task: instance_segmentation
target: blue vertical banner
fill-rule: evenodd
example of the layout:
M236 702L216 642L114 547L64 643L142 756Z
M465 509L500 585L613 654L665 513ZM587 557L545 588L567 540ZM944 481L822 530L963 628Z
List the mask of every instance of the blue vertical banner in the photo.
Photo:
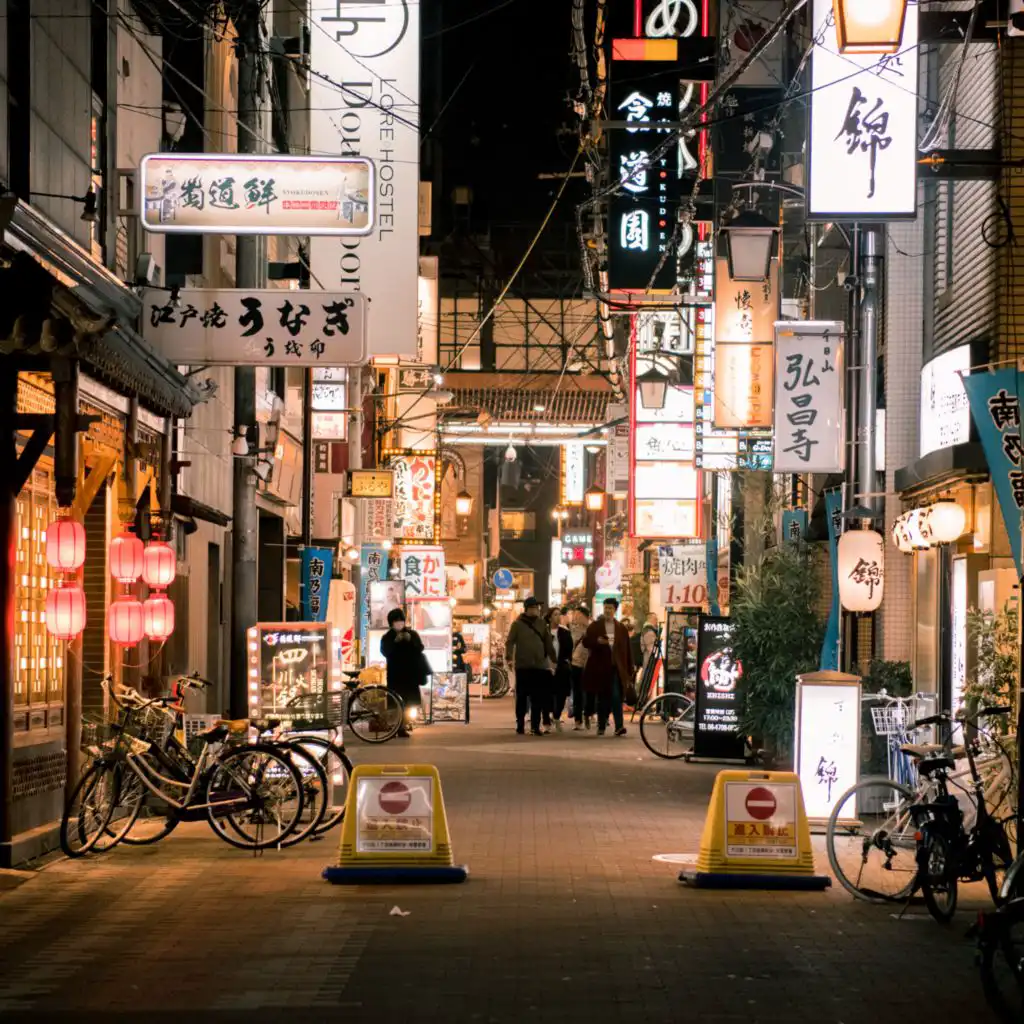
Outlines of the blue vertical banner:
M359 626L360 654L365 662L367 646L367 636L370 620L370 584L387 579L388 554L380 544L362 544L360 554L360 561Z
M804 509L782 511L782 536L783 542L799 542L805 538L808 525L808 512Z
M707 589L711 616L721 616L718 600L718 539L708 539L706 545Z
M1024 505L1024 472L1021 422L1017 368L1012 366L991 372L973 373L962 378L973 418L986 458L1018 573L1022 572L1021 515Z
M840 611L838 560L838 544L842 523L842 491L837 489L826 493L825 498L826 517L828 526L832 587L832 600L821 652L820 671L839 671Z
M326 622L331 580L333 575L333 550L329 548L317 548L307 547L302 549L300 557L300 619L305 622Z

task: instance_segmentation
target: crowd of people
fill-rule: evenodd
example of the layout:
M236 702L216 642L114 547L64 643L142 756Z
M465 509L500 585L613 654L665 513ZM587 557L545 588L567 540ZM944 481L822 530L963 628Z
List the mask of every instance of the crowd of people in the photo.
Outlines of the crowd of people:
M596 724L596 735L606 735L611 718L615 736L625 736L624 707L636 705L636 677L656 651L659 639L656 619L653 615L639 632L630 620L617 620L618 600L608 597L603 603L600 616L593 620L587 606L553 607L543 616L541 603L534 597L526 598L522 614L513 623L506 641L506 662L515 675L515 713L517 734L525 734L528 715L531 735L546 735L553 729L561 733L567 707L571 706L572 729L588 731Z

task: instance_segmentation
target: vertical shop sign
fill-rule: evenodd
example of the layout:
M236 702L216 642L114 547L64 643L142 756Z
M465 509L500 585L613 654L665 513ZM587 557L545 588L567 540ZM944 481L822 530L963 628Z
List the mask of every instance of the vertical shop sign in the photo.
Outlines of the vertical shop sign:
M302 548L300 559L301 577L300 616L303 621L314 622L326 622L333 567L333 550L329 548Z
M435 531L435 499L437 492L437 460L433 455L419 454L395 456L391 464L394 471L394 526L396 538L403 540L433 540Z
M1011 366L991 372L976 372L962 378L973 418L986 458L1018 573L1021 573L1021 514L1024 507L1024 448L1022 436L1017 367Z
M387 552L382 546L375 544L363 544L360 553L360 576L361 598L359 611L360 631L360 649L365 660L368 654L366 647L367 635L370 625L370 597L372 584L386 581L388 560Z
M838 553L838 541L842 531L842 509L843 501L841 489L835 489L825 494L825 508L828 528L832 589L832 598L821 651L820 666L821 671L839 671L840 617L840 595Z
M420 144L420 4L405 0L368 4L362 0L337 0L311 6L310 47L310 151L372 159L376 170L376 222L372 234L357 239L314 238L310 243L311 271L327 290L361 291L374 306L368 346L370 354L417 355Z
M563 444L561 448L561 504L574 506L583 504L586 484L586 452L584 443L571 442Z
M400 571L406 587L406 598L410 600L427 598L432 599L444 598L446 594L445 554L442 547L403 546L400 553Z
M744 702L741 664L733 657L732 646L733 625L728 618L701 615L698 620L696 699L694 745L694 756L730 760L744 758L745 739L741 732L740 718Z
M377 541L392 540L394 535L394 504L392 498L366 498L361 500L364 512L364 539L368 541Z
M843 382L843 323L835 321L823 322L810 321L804 322L783 321L775 323L775 473L841 473L845 465Z

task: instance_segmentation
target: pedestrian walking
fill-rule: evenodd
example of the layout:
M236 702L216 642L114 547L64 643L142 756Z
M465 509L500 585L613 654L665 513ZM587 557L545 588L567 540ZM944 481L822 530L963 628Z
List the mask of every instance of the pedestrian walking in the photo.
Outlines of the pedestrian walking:
M409 721L415 717L421 702L420 687L425 686L430 671L425 654L422 640L417 632L407 627L404 610L395 607L388 614L387 620L390 628L381 639L381 651L385 659L387 668L387 688L401 698L405 709L403 722L397 735L401 737L409 737Z
M583 685L583 675L589 652L582 642L583 638L590 623L590 612L586 606L581 605L574 610L570 630L573 646L571 661L572 704L574 723L574 731L585 729L589 730L591 726L591 717L594 711L594 702L592 696L586 694Z
M626 618L621 621L628 632L632 662L635 667L640 665L642 660L641 637L640 633L637 629L634 622L631 618Z
M541 728L542 713L550 688L551 673L548 663L557 660L550 631L540 617L541 603L532 596L525 599L523 612L512 624L506 642L506 660L515 670L516 706L516 730L519 735L525 733L525 717L529 707L532 735L545 735Z
M571 659L573 648L573 643L570 631L562 625L563 611L557 607L549 610L547 619L556 655L552 667L552 698L551 715L557 732L562 732L562 715L571 690Z
M597 702L597 733L602 736L606 731L609 715L613 717L616 736L624 736L627 731L624 725L623 700L627 687L633 690L633 670L628 631L615 617L619 602L614 598L607 598L603 604L603 615L589 626L581 642L590 652L584 671L583 681L585 692L595 695Z

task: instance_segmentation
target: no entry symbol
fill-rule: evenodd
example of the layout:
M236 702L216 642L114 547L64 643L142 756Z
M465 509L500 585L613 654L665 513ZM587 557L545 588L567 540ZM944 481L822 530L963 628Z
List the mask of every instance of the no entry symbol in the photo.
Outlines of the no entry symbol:
M748 792L745 802L746 810L751 818L758 821L762 821L770 819L776 811L777 805L775 797L771 791L763 787L755 787Z
M397 781L392 781L385 784L379 791L378 800L380 807L384 812L392 814L401 814L408 810L411 803L411 794L408 788L404 783Z

